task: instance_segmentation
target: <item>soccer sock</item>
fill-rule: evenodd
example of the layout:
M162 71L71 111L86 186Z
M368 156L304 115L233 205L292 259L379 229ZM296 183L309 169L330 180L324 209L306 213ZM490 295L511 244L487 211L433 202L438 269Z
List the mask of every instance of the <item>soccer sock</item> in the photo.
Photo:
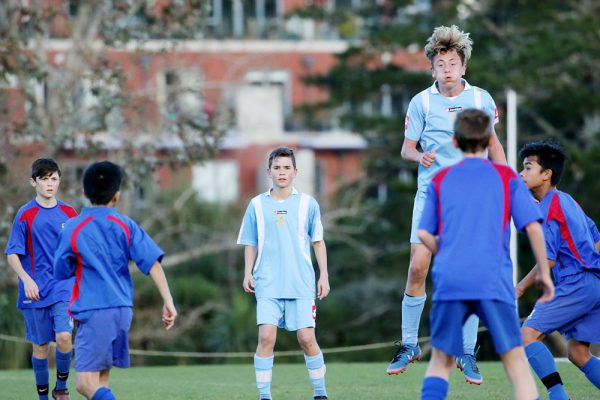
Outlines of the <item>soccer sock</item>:
M71 352L64 353L58 350L58 347L56 350L56 367L57 373L56 390L65 390L67 387L67 381L71 364Z
M49 388L49 380L48 363L48 359L39 359L32 356L32 365L33 367L39 400L48 400Z
M592 384L594 384L600 390L600 359L596 357L592 356L590 360L586 364L581 367L581 370Z
M272 371L274 360L274 356L268 357L260 357L255 354L254 357L254 363L256 375L256 383L259 393L261 399L271 399L271 392L270 390L272 378Z
M90 400L116 400L116 398L112 391L107 387L100 387L94 394Z
M418 343L418 330L422 313L426 299L426 295L415 297L416 296L411 296L405 293L402 303L402 344L407 345L416 346Z
M471 314L464 323L462 331L463 335L463 348L464 354L474 354L475 348L477 341L477 337L479 322L479 318L476 314Z
M531 366L544 385L548 389L549 399L552 400L568 400L569 398L564 389L561 378L557 370L553 356L547 348L542 342L535 342L525 346L525 351Z
M305 361L309 376L314 388L314 396L327 396L325 385L325 381L326 367L324 361L323 353L321 352L314 356L309 356L304 354Z
M442 378L434 376L429 376L424 378L423 383L421 394L421 400L438 400L445 399L448 391L449 382Z

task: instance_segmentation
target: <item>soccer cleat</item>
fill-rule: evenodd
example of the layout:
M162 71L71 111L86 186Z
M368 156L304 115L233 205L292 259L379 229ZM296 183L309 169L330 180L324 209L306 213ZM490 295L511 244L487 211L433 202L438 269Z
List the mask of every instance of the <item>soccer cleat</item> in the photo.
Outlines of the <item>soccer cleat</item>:
M68 389L61 390L53 389L52 394L52 399L57 400L70 400L69 392Z
M326 400L329 398L326 396L320 395L322 396L316 396L315 395L314 400Z
M408 345L402 345L397 351L386 371L388 375L396 375L404 372L408 364L421 359L421 350L418 344L416 346Z
M456 365L463 373L465 380L470 384L480 385L483 381L483 378L479 369L476 362L476 357L479 351L479 347L475 352L475 354L465 354L462 356L456 358Z

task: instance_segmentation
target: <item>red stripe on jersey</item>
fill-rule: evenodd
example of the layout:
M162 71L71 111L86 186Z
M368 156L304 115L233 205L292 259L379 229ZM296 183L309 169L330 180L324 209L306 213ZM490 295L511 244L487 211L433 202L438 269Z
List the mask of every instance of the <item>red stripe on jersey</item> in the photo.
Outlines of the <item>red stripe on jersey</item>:
M78 215L74 208L70 207L72 206L64 205L60 205L59 207L61 210L67 217L72 218Z
M69 315L72 317L70 309L73 302L79 298L80 292L80 283L82 276L83 265L83 261L78 249L77 244L77 237L85 225L90 222L94 218L91 216L89 216L76 227L72 234L70 242L71 246L73 252L76 257L76 266L75 273L76 281L74 285L72 290L72 294L71 298L69 302L68 311Z
M441 199L441 185L443 180L449 172L451 168L445 168L433 177L434 188L438 198L437 204L438 224L438 238L441 239L442 230L442 226Z
M129 246L130 242L130 232L129 228L123 221L118 218L114 216L108 216L107 219L116 223L123 229L126 235L127 239L127 243Z
M569 230L562 208L560 204L559 194L555 192L552 198L550 205L546 222L547 223L553 219L559 223L561 235L566 242L569 248L573 254L584 266L587 265L583 260L579 254Z
M517 178L516 173L510 168L506 166L491 163L491 164L499 175L501 179L503 187L504 199L503 214L502 231L504 231L510 221L510 210L511 206L510 197L510 181Z
M25 211L19 220L19 222L26 220L28 228L27 233L27 246L29 253L30 258L31 274L32 279L34 278L35 274L34 254L32 232L32 228L33 222L35 218L40 210L40 208L36 206Z

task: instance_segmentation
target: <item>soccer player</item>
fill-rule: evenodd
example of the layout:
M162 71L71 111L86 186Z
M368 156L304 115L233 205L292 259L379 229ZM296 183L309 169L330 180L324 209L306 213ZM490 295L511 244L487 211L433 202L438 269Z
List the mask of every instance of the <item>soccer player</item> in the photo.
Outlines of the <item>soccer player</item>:
M314 388L314 399L327 399L325 384L325 370L324 358L315 338L316 314L315 295L321 300L327 296L330 290L328 278L326 248L324 240L319 207L315 199L306 194L298 192L292 185L297 174L295 155L291 149L283 147L271 151L268 161L268 175L272 181L272 188L267 192L254 197L249 204L243 219L237 243L245 246L245 273L242 285L246 293L255 293L257 304L258 345L254 359L259 399L271 399L271 382L274 359L273 353L278 327L291 331L296 331L299 344L303 350L309 376ZM310 242L312 244L320 271L315 294L315 276L310 253Z
M51 394L53 399L65 400L69 399L67 384L71 362L73 324L67 312L67 305L73 280L57 281L53 273L53 258L59 234L66 221L77 214L74 208L56 198L60 183L61 171L57 163L50 158L39 158L32 164L30 182L36 192L36 197L20 208L14 219L12 230L5 251L8 263L19 277L18 301L17 306L24 316L26 337L33 345L32 362L39 400L47 400L49 394L49 377L48 364L49 342L56 341L56 358L57 380Z
M421 350L418 343L418 329L426 298L425 283L431 259L431 252L421 242L417 235L417 230L425 202L427 187L434 175L443 168L458 163L462 158L461 152L452 145L453 123L459 111L468 108L475 108L483 110L497 123L498 119L495 103L487 91L471 85L463 79L472 50L472 41L467 34L454 25L450 27L442 26L435 28L425 47L425 54L431 63L431 70L434 84L411 99L405 119L405 136L401 152L402 159L418 163L418 186L414 203L410 241L411 245L409 270L402 307L402 345L397 351L387 369L387 374L396 374L403 373L409 363L421 358ZM464 329L464 354L457 358L457 366L463 370L466 381L472 384L481 384L483 379L476 363L475 349L477 337L478 319L474 315L466 323ZM506 163L504 151L492 127L489 154L492 160L498 163Z
M553 295L553 287L546 258L543 231L540 224L541 214L533 202L527 188L517 174L507 166L493 163L484 158L492 136L491 117L482 110L468 109L458 115L454 125L455 135L453 141L465 157L460 163L442 170L434 176L428 188L426 203L417 233L425 246L436 255L433 267L433 303L430 315L432 356L422 387L422 400L444 399L448 391L448 379L453 363L453 356L459 356L463 352L462 329L465 320L472 314L478 315L489 329L496 351L500 355L509 379L513 385L515 399L537 399L537 390L523 350L515 301L515 293L512 281L512 264L509 254L510 222L511 216L519 230L527 233L539 268L534 277L545 291L539 302L549 301Z
M600 234L595 224L583 211L571 196L557 189L565 164L566 154L556 143L543 141L526 144L520 152L524 167L521 176L537 200L545 220L544 229L548 261L553 273L556 287L556 296L551 302L544 304L537 303L522 327L522 334L526 352L530 364L547 389L551 400L568 399L553 357L542 341L545 336L557 330L568 338L568 357L596 387L600 389L600 360L590 353L590 343L600 343ZM517 286L517 296L521 295L533 282L532 276L536 273L537 265Z
M167 330L173 326L177 314L164 272L160 263L164 253L139 225L129 218L121 214L114 208L120 199L121 171L117 165L107 161L92 163L84 172L83 181L84 193L93 206L82 209L82 214L68 221L60 235L54 262L54 274L59 280L76 277L68 310L78 323L75 344L75 368L77 379L77 391L90 400L110 400L116 398L109 388L109 374L112 367L128 368L130 364L128 342L128 337L133 311L133 286L128 265L130 260L134 261L142 272L151 276L157 287L163 300L162 321Z

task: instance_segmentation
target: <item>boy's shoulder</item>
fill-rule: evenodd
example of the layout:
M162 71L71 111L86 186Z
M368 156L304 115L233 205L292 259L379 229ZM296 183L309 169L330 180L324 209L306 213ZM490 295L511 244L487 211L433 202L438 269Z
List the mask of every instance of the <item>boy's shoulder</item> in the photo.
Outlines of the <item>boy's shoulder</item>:
M19 216L26 212L27 211L34 208L39 208L39 206L35 200L35 198L33 198L26 203L20 206L18 210L16 215Z

